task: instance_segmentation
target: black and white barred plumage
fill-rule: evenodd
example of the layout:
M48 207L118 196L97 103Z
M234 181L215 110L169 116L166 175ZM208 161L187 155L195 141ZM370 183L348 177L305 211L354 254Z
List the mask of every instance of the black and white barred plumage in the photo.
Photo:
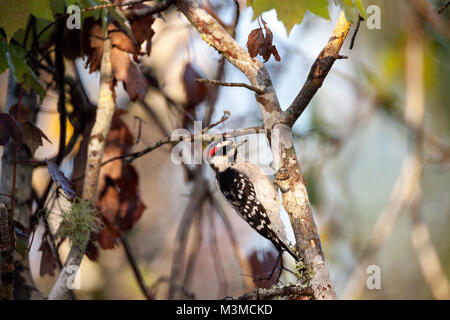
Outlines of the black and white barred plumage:
M209 156L209 163L216 174L216 180L219 188L226 200L245 221L255 230L261 235L272 242L276 249L281 252L286 250L291 254L294 259L298 261L298 257L292 252L286 244L287 240L280 216L280 205L277 192L267 176L261 168L247 161L235 161L237 150L235 143L230 140L226 140L217 144L210 149Z

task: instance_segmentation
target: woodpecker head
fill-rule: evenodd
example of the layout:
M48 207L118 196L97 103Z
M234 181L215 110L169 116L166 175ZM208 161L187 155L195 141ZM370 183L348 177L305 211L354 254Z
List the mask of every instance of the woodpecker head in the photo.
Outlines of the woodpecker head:
M208 150L208 154L207 158L208 162L213 170L217 172L222 172L232 164L236 160L237 152L237 147L235 143L231 140L226 140L218 143L213 144Z

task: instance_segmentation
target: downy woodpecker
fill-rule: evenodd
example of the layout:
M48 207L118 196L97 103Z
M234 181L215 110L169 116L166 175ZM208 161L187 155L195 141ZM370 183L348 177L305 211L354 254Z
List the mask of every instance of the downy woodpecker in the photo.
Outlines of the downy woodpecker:
M237 159L237 146L232 140L225 140L210 146L208 150L208 162L215 174L217 184L222 194L226 200L245 221L256 231L261 235L272 242L276 249L281 253L285 251L291 255L297 262L299 259L289 248L285 230L280 217L280 204L278 193L269 178L261 168L246 160Z

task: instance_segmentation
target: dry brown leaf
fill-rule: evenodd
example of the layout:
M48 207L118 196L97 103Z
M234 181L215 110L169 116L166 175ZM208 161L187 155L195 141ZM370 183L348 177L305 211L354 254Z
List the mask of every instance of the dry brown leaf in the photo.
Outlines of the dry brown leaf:
M130 58L129 53L118 48L114 47L111 51L111 60L113 71L114 78L118 81L123 81L123 85L129 96L131 100L139 99L144 100L148 89L148 85L146 79L142 73L139 68Z
M262 28L258 28L251 31L248 37L247 46L249 54L253 59L258 54L262 56L266 63L269 59L272 54L276 61L280 61L280 57L276 48L272 43L273 41L273 34L267 25L265 21L261 18L264 28L266 33L265 36Z
M82 49L83 55L88 57L87 58L85 66L89 68L90 73L99 70L102 56L103 52L104 40L104 36L102 26L99 20L95 20L91 17L85 19L83 28Z
M22 126L22 135L23 143L25 143L30 150L33 155L37 149L41 146L43 146L43 139L44 139L51 143L51 142L48 138L38 127L34 126L31 122L27 121Z
M185 90L186 95L187 103L186 109L194 114L195 114L195 107L201 103L207 98L208 94L208 87L203 83L199 83L194 80L203 77L199 73L191 63L187 63L184 70L183 75L183 82Z
M21 144L22 142L22 133L18 124L9 114L1 113L0 114L0 145L6 145L10 139L15 143L17 144Z
M103 249L112 249L117 243L122 233L131 229L140 218L146 206L143 203L140 197L139 184L139 178L137 172L131 165L118 161L114 161L102 167L99 182L99 195L96 205L99 211L105 227L99 232L97 238L100 245ZM105 160L118 156L129 153L134 143L134 139L127 126L119 117L124 111L117 111L113 118L110 131L107 137L104 155Z
M146 54L150 56L151 48L151 44L152 38L155 33L151 27L151 26L155 20L150 14L149 16L134 19L130 21L131 27L132 32L135 39L142 45L146 40L147 42Z
M46 275L53 276L51 277L55 276L55 270L57 265L57 261L55 256L54 256L50 245L48 242L47 236L48 235L44 234L42 240L39 250L40 251L42 252L42 256L40 266L40 276L42 277Z

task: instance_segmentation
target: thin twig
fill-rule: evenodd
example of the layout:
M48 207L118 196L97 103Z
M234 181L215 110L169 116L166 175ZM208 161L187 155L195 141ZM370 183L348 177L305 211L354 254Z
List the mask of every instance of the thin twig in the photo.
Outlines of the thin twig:
M444 12L450 4L450 1L448 1L445 5L438 10L439 15L440 14Z
M350 48L348 49L352 50L354 46L355 40L360 27L361 22L365 20L364 19L363 17L359 15L358 22L356 26L353 34L351 40Z
M209 198L212 206L214 206L217 211L223 222L234 251L242 272L246 276L242 279L247 290L254 287L252 274L252 270L248 259L245 254L239 246L236 239L236 236L230 223L226 215L224 209L214 195L209 192Z
M173 253L173 258L170 275L169 288L169 294L168 298L171 299L176 298L177 287L179 287L180 278L181 278L184 265L184 259L187 242L188 233L192 223L193 218L203 202L207 184L203 176L201 166L197 166L195 174L196 179L192 188L196 191L191 192L190 198L179 225L175 241Z
M146 148L140 151L132 153L114 157L103 162L102 166L114 161L119 160L124 160L130 163L136 159L143 156L152 151L164 145L169 144L176 144L182 141L198 141L211 142L216 140L225 139L231 138L244 135L255 134L261 133L264 129L261 127L253 127L249 128L243 129L217 134L211 134L189 135L184 136L180 137L175 137L169 136L162 139L152 144Z
M206 84L219 86L236 87L243 87L255 92L255 93L260 94L258 95L264 94L264 90L259 89L251 85L243 83L235 83L225 82L217 80L207 79L196 78L195 81L199 83L203 83Z
M142 275L137 264L128 242L124 236L121 236L120 239L124 248L128 261L129 262L131 266L137 282L141 291L148 301L149 300L154 300L154 297L146 285Z
M217 243L216 228L214 220L215 217L211 214L206 214L209 218L210 222L210 249L214 265L216 270L217 278L219 282L219 297L225 296L227 289L227 281L223 264L222 257L221 259L219 248Z
M67 119L66 121L67 115L65 103L65 69L63 52L64 42L64 30L65 26L64 22L60 20L57 27L55 47L55 57L56 75L55 79L58 92L58 98L57 107L59 115L59 122L60 126L59 131L59 146L58 153L56 159L56 163L60 164L65 155L66 135Z
M230 112L228 110L224 110L224 114L220 120L210 125L209 125L205 128L202 131L203 134L210 130L211 129L224 122L230 117Z
M154 282L150 288L150 289L152 292L156 291L158 287L161 283L166 282L170 283L170 278L166 276L161 276ZM195 295L187 290L186 288L178 286L174 286L174 290L176 290L182 293L183 297L188 299L195 300Z
M196 262L198 258L200 251L200 247L202 240L202 229L201 231L203 213L200 209L198 213L194 218L196 219L195 227L194 242L190 251L190 255L187 261L186 268L184 276L183 285L182 287L188 290L190 289Z

